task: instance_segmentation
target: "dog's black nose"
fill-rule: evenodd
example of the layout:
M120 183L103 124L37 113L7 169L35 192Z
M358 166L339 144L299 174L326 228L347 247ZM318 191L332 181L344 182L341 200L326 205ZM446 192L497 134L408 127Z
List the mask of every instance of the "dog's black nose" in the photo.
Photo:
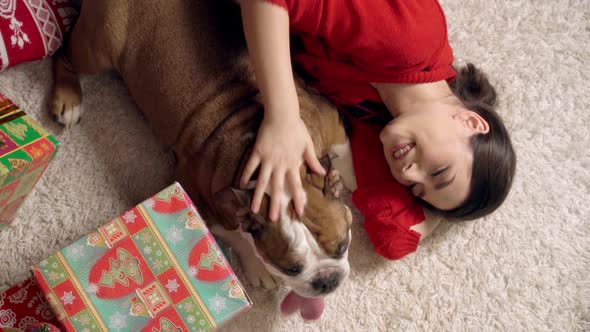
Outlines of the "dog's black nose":
M312 285L313 289L321 294L327 294L332 292L338 287L341 280L341 273L334 272L326 276L320 277L312 281Z

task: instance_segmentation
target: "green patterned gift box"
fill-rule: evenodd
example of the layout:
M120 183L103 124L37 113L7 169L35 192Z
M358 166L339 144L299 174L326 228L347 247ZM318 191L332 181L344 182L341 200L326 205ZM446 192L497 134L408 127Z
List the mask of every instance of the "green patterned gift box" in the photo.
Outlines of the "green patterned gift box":
M175 184L133 208L81 239L33 267L33 273L58 319L66 331L205 331L213 329L251 306L251 302L197 211L179 184Z
M59 145L56 139L46 131L34 120L27 115L8 99L0 94L0 230L10 224L14 218L17 211L26 197L40 178L57 151Z

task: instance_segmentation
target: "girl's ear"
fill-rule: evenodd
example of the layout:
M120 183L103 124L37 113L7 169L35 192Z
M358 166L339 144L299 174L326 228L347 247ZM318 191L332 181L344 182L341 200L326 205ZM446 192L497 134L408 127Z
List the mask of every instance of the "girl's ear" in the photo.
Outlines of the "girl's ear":
M468 133L472 135L475 134L487 134L489 131L489 126L486 120L474 111L466 110L462 110L454 115L454 118L460 122L462 126L466 129Z

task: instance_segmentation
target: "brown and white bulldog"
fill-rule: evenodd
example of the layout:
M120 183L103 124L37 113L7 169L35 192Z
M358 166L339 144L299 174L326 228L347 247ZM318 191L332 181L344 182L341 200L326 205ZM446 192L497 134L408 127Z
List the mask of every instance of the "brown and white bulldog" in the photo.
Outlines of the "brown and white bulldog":
M339 198L343 183L337 171L331 168L326 177L312 174L302 167L301 178L307 197L304 216L299 218L285 196L279 223L267 221L268 197L258 215L249 210L252 191L236 189L240 172L256 136L263 112L244 42L239 9L236 4L228 0L129 0L86 0L82 2L81 14L63 50L54 59L55 83L52 110L57 120L69 127L79 121L81 114L81 89L77 74L91 74L113 69L121 75L135 101L160 139L173 151L177 159L176 177L199 207L214 234L226 241L237 251L247 278L255 285L274 287L276 275L301 296L318 297L333 292L349 274L348 251L352 214ZM346 149L347 137L337 111L328 103L299 84L298 88L301 115L313 140L317 156L328 156L332 148Z

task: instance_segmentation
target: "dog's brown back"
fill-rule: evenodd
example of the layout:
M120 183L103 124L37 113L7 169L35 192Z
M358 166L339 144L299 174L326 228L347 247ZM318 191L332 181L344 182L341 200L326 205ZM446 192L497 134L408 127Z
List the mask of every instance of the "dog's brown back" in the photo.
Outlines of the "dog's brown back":
M92 4L84 7L82 15L102 13L103 21L95 35L96 40L88 41L94 45L99 44L104 48L104 55L96 55L98 61L106 61L121 74L138 106L144 112L153 129L166 145L171 147L181 159L187 157L211 160L205 155L216 155L220 165L202 165L208 168L204 173L209 173L216 167L239 169L237 155L242 155L247 144L254 139L262 114L252 71L249 66L238 5L229 0L178 0L154 1L86 0ZM343 142L345 138L336 113L326 102L300 89L302 116L315 140L318 154L325 154L330 144L329 140ZM227 176L212 183L213 187L228 185L228 180ZM225 134L221 136L212 134L220 131ZM318 106L327 110L319 113ZM214 191L220 188L210 188Z
M253 74L248 61L238 5L230 0L168 0L164 1L146 0L85 0L80 19L74 31L76 41L85 40L86 46L76 45L74 52L83 52L71 58L93 59L96 67L117 70L127 85L132 96L163 143L172 148L178 157L177 177L199 206L215 207L214 194L232 185L244 159L247 148L254 142L263 114ZM338 115L334 108L320 97L309 93L299 85L301 115L314 142L317 155L326 155L331 145L346 142L346 136ZM323 232L335 234L330 238L345 238L348 230L347 223L326 222ZM307 204L319 204L322 210L329 210L327 201L315 200ZM303 178L305 187L312 185ZM74 65L80 69L84 64Z
M192 145L201 145L208 134L234 110L228 104L236 100L244 100L244 95L256 93L252 84L243 84L250 79L249 73L244 67L245 46L240 27L239 7L229 1L222 0L210 1L188 1L170 0L166 1L144 0L129 1L109 0L97 1L89 0L91 6L85 6L86 14L104 18L94 38L105 41L88 41L94 45L99 44L105 48L101 53L108 54L110 65L120 73L139 107L146 115L157 135L168 145L177 149L182 147L184 129L190 127L197 136L191 137Z

